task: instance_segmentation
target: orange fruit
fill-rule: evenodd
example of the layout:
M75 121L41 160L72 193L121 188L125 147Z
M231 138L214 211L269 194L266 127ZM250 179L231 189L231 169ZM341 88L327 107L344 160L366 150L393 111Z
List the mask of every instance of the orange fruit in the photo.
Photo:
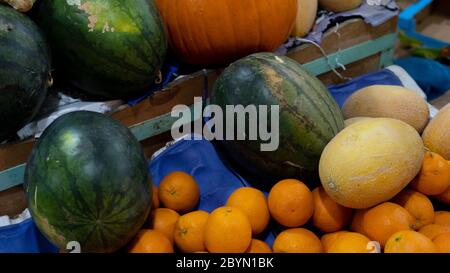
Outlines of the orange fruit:
M207 250L212 253L244 253L249 246L252 238L252 230L250 222L246 214L239 209L234 207L221 207L212 212L209 217L206 224L204 237Z
M131 244L129 250L130 253L173 253L173 247L171 243L167 237L162 233L158 231L154 230L141 230Z
M433 196L436 200L444 204L449 205L450 205L450 187L447 189L442 193L438 195Z
M252 227L252 231L253 235L257 235L264 231L268 224L270 220L270 215L268 207L266 198L262 192L256 189L248 187L244 187L246 188L241 188L233 192L230 196L227 201L226 206L236 207L242 210L246 214L250 221Z
M154 185L153 184L152 191L152 209L156 209L159 208L160 204L158 194L158 187Z
M435 213L434 222L432 223L440 225L450 226L450 212L446 211L438 211L436 212Z
M275 240L273 246L273 252L276 253L323 253L323 248L320 239L312 232L306 229L302 228L286 229L278 235Z
M409 230L404 230L396 233L391 236L388 240L385 246L384 251L386 253L436 253L437 249L435 245L429 238L422 234L418 232Z
M192 176L186 173L182 172L172 172L164 178L160 184L159 189L159 199L162 204L167 208L173 209L175 211L184 213L192 211L196 206L199 200L200 196L200 191L198 185Z
M169 240L173 245L174 238L173 234L174 234L175 225L180 216L176 211L170 209L164 208L159 208L152 211L150 217L150 221L149 225L151 229L158 231L164 234Z
M348 231L336 231L338 232L334 232L326 234L321 237L321 241L323 248L324 252L328 252L328 250L338 237L341 234L348 233Z
M330 232L334 232L340 230L347 225L351 217L352 209L344 207L332 200L322 187L318 187L312 192L314 204L314 212L312 218L313 225L321 231L329 233Z
M185 253L189 253L202 251L206 250L204 242L204 234L206 223L208 219L209 213L202 211L194 211L181 216L178 220L175 225L174 234L174 240L176 245L178 249Z
M272 253L272 251L270 247L264 242L260 240L254 239L252 239L250 245L246 251L246 253Z
M346 232L342 233L339 233L333 241L327 248L327 253L368 253L372 250L370 246L371 240L365 236L359 233L353 232Z
M409 189L405 189L395 197L392 201L405 208L415 219L413 229L417 230L426 225L433 223L434 217L434 210L433 205L429 198L423 194L419 192Z
M450 186L450 166L447 162L443 157L436 153L427 151L424 158L421 169L419 173L415 179L411 183L412 187L422 193L428 195L438 195L444 193Z
M450 226L447 226L435 224L432 224L425 226L420 229L419 232L426 236L432 240L433 240L438 236L442 234L449 233L450 233Z
M379 242L382 247L386 244L387 240L395 233L399 231L411 229L415 221L408 211L399 205L390 202L386 202L370 209L360 210L357 211L352 222L351 229L368 237L372 240Z
M436 245L438 252L443 253L450 253L450 233L445 233L440 235L439 235L434 238L433 243Z
M314 205L312 193L303 182L293 179L288 179L279 182L271 188L268 198L268 204L270 213L275 220L280 224L287 227L298 227L304 225L312 217L314 210Z

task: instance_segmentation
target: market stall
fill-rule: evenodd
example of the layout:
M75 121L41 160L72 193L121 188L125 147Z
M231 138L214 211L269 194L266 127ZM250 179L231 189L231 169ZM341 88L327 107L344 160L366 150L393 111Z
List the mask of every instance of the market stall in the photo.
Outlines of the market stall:
M217 15L219 2L196 8L183 1L138 1L130 6L114 0L53 2L40 0L26 17L6 6L0 4L0 20L18 20L21 27L38 28L29 17L43 30L52 52L54 72L50 73L50 59L43 59L40 65L44 72L39 86L49 92L29 115L2 136L0 148L0 217L0 239L0 252L65 252L70 250L88 252L267 252L405 252L412 247L418 252L448 251L450 174L449 153L450 114L448 97L433 94L424 81L415 76L404 59L396 60L398 19L401 10L395 1L318 1L287 0L277 4L277 11L268 9L276 0L262 0L253 6L243 2L227 0L219 1L229 11L222 18L233 17L236 25L206 20ZM207 105L280 106L276 150L262 151L263 140L245 139L252 131L244 131L242 141L222 138L209 140L190 131L183 137L174 139L173 132L182 128L203 128L213 118L202 116ZM11 101L11 97L1 97L9 89L5 71L1 78L0 103ZM270 21L259 21L259 30L248 30L256 16L272 16ZM83 18L71 17L66 23L61 14L80 11L85 13ZM448 55L438 55L433 64L448 67ZM188 116L173 115L176 106L183 106ZM333 243L327 242L337 232L348 232ZM0 30L9 33L17 25L12 21ZM245 111L241 118L249 127L253 122ZM115 21L104 14L105 10L118 13ZM417 38L410 27L404 36ZM400 15L400 27L406 27L405 16ZM390 219L394 226L382 226L384 219ZM137 15L129 18L123 7ZM435 78L448 85L450 78ZM398 245L396 238L411 238ZM11 120L13 109L3 115ZM205 127L211 133L218 133L216 128ZM444 43L437 51L449 50ZM174 200L176 191L183 200ZM80 22L88 27L76 29ZM12 39L3 33L0 39ZM416 247L418 240L427 241ZM261 123L255 132L261 132Z

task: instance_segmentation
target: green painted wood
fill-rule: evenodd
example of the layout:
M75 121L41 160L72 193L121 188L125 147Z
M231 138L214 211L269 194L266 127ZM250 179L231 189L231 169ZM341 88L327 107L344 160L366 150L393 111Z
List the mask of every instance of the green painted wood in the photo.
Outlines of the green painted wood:
M339 68L337 60L342 64L346 65L378 53L382 52L380 66L384 67L391 64L394 44L396 39L396 34L390 34L377 39L362 43L350 48L342 50L338 53L330 54L328 58L333 68ZM166 114L144 122L131 126L130 129L139 141L158 135L171 130L172 125L178 118L171 116L171 112ZM0 172L0 191L6 190L23 183L23 179L25 168L25 164L17 166ZM305 64L304 67L317 76L323 74L332 70L326 58L324 57ZM191 119L184 117L183 124L189 123L200 118L199 113L191 117ZM194 105L190 107L193 114Z
M378 67L381 69L385 68L393 64L394 57L395 53L395 47L392 47L388 49L381 52L380 66Z
M0 172L0 191L3 191L19 185L23 183L23 179L25 170L26 163L21 165L17 166Z
M397 34L388 34L377 39L365 42L352 47L342 50L339 52L328 55L328 57L324 57L305 64L303 66L312 73L317 76L328 72L332 70L340 67L339 64L347 65L349 64L368 57L392 48L395 44Z

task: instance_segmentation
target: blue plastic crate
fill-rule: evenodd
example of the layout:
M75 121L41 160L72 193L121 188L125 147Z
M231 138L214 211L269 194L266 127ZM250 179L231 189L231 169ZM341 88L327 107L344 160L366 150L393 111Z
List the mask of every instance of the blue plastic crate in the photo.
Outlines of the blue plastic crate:
M406 9L400 14L399 19L399 28L404 31L407 36L420 40L425 46L432 48L440 48L450 46L450 44L446 42L424 35L416 31L416 23L415 16L426 8L431 4L432 4L433 0L421 0L413 4Z

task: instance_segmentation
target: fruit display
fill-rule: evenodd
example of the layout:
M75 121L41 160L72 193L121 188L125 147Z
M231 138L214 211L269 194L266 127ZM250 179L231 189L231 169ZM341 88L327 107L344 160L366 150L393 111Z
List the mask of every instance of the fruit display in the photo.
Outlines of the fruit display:
M50 63L50 52L46 41L43 35L36 25L30 19L11 8L0 4L0 43L2 51L2 56L0 59L1 68L0 79L0 122L2 125L0 132L0 142L15 135L18 130L34 118L43 103L47 93L47 88L51 85L52 81L50 73L51 68Z
M30 211L37 226L50 241L64 249L69 241L77 241L81 244L83 252L114 252L127 244L139 230L146 220L151 205L152 183L148 175L146 162L142 148L136 139L126 127L108 117L94 112L80 111L64 115L56 120L44 133L34 147L27 164L25 176L25 186L26 196Z
M167 43L164 24L153 1L143 0L126 1L120 0L64 1L43 0L39 7L38 22L47 35L55 56L56 65L57 69L61 69L70 82L88 94L98 97L110 99L125 99L137 96L146 91L155 82L155 78L163 64L166 55Z
M260 146L265 143L261 140L251 141L220 141L229 156L253 174L263 177L271 177L273 181L285 178L299 178L310 181L317 177L317 168L321 153L329 141L344 128L344 121L340 109L323 84L296 62L286 57L267 53L257 53L244 58L229 66L215 83L211 103L219 106L225 109L226 105L241 105L245 107L249 105L279 105L279 148L273 151L262 152ZM248 114L244 121L248 124Z
M343 109L344 118L347 119L358 117L387 118L391 118L401 120L407 123L416 129L421 134L429 120L429 109L425 100L419 95L403 87L393 86L375 85L362 89L351 95L345 103Z
M349 92L337 92L324 84L344 80L347 74L318 72L328 57L317 59L314 54L330 54L329 67L339 63L338 55L343 52L344 63L354 59L349 52L387 41L380 33L386 26L374 26L376 39L345 48L329 41L347 42L350 30L363 28L363 21L339 25L346 15L334 13L355 10L363 0L98 0L0 0L0 102L0 169L0 187L19 184L23 170L24 199L31 218L29 222L39 236L61 252L69 252L72 243L78 243L82 253L174 253L188 256L192 253L247 254L315 253L325 256L330 253L450 253L450 104L437 111L418 93L401 86L373 84L371 73L342 84ZM203 115L182 127L193 129L181 138L172 133L179 127L172 120L180 106ZM33 148L25 164L9 169L18 158L6 158L18 146L17 157L29 154L19 149ZM318 45L324 49L306 45L305 36L314 37L321 27L326 27ZM24 142L10 143L45 123L47 128ZM118 104L103 114L87 111L77 111L76 107L102 107ZM290 56L311 55L305 65L282 54ZM384 65L390 52L385 48L383 53L373 55ZM202 108L190 101L194 92L202 97ZM350 73L364 62L350 62ZM395 72L375 75L385 80ZM0 222L0 253L4 231ZM364 3L359 12L370 8L371 3ZM66 94L65 85L76 94ZM0 191L0 210L4 199ZM208 132L216 138L208 140Z
M289 37L296 19L297 9L297 0L274 0L252 1L230 0L199 0L195 1L183 0L176 1L170 0L156 0L156 3L167 26L170 44L175 53L186 63L197 65L224 65L250 54L258 52L271 52L281 45Z
M309 33L315 22L318 8L318 0L298 0L297 16L295 21L294 28L291 35L297 37L302 37Z

